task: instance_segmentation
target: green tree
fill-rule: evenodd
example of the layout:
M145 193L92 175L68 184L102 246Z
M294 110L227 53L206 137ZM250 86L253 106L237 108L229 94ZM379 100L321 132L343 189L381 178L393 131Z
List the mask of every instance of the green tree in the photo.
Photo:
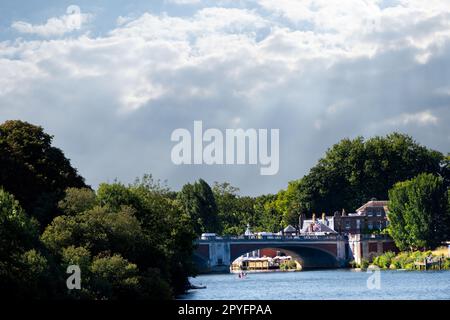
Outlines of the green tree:
M97 203L97 199L96 195L94 191L88 188L70 188L66 189L64 198L60 201L58 205L64 214L73 215L93 208Z
M337 210L353 210L373 197L380 199L387 199L388 191L396 182L410 179L423 172L438 174L442 174L443 155L437 151L431 150L417 143L409 136L397 133L393 133L383 137L375 137L364 141L362 136L352 140L345 139L331 147L323 158L310 171L305 177L298 181L296 199L309 214L313 212L326 212L331 213Z
M193 184L185 184L178 196L178 199L184 211L189 214L194 224L195 232L199 235L205 232L221 232L220 227L217 206L213 192L209 185L202 179L201 179Z
M276 204L277 196L275 195L263 195L257 197L255 201L255 214L257 218L254 230L256 231L279 232L282 227L282 214L279 210L278 212Z
M64 271L69 263L77 262L81 263L86 290L75 294L69 293L74 298L100 298L105 297L113 299L126 296L141 298L169 297L184 292L188 285L188 277L196 272L191 260L193 247L193 241L196 237L190 217L182 208L171 191L153 181L151 176L147 175L128 186L115 181L113 184L102 184L95 199L85 190L70 190L60 204L68 214L56 217L47 227L41 237L42 241L46 246L61 263L61 267ZM94 276L92 269L95 259L89 257L111 257L101 262L107 265L113 262L117 268L115 254L137 266L137 275L138 283L129 290L113 285L107 278ZM79 200L85 198L89 199L89 205L85 206Z
M20 121L7 121L0 125L0 186L14 195L26 212L37 219L43 227L49 223L58 212L57 205L64 195L64 191L69 187L86 187L83 179L72 166L61 150L51 145L53 137L45 133L41 127Z
M389 230L390 234L393 238L400 249L404 249L408 248L413 249L434 248L446 240L449 234L450 222L450 217L448 205L448 191L443 178L430 174L423 173L412 179L398 183L389 192L389 212L388 216L390 221Z
M247 224L254 225L255 220L254 213L254 198L246 196L239 196L239 189L226 182L222 183L214 182L213 191L218 210L218 215L220 223L220 229L222 230L222 234L227 235L239 235L244 233Z
M146 238L139 222L134 215L133 209L125 206L117 212L111 212L109 208L97 207L74 216L62 216L56 217L52 223L47 227L42 236L42 241L56 254L63 252L64 248L72 246L80 246L86 248L94 255L107 251L118 253L133 260L139 259L144 253L145 248L147 248Z
M128 187L121 183L117 181L111 184L105 183L101 183L97 191L97 197L98 201L101 206L109 207L112 211L119 210L122 205L130 206L135 208L139 207L139 200L135 194Z
M48 280L48 265L47 260L39 250L40 246L37 228L37 222L34 223L26 214L12 195L0 188L0 288L2 288L0 296L6 295L9 299L14 298L46 297L52 285L43 279Z
M304 212L307 210L302 201L299 191L301 187L301 180L289 182L288 186L286 190L282 190L277 194L277 198L275 204L277 211L281 213L282 217L282 221L281 223L283 227L290 225L298 227L300 213Z
M184 293L189 284L188 277L194 274L195 272L192 260L193 243L197 236L194 230L194 224L190 216L183 208L180 202L172 191L158 181L153 180L152 175L144 175L142 179L137 179L134 184L130 186L131 191L137 196L140 201L140 209L137 209L137 216L141 222L143 230L149 240L150 248L157 248L152 250L153 254L150 255L150 250L146 248L145 256L151 256L152 260L148 259L144 269L149 268L147 283L153 282L157 285L165 286L163 282L156 281L157 274L162 274L172 288L173 294Z
M95 257L92 263L90 270L92 277L92 290L95 290L95 295L101 299L127 299L138 298L140 289L138 269L136 264L131 263L118 254L114 254L113 256L103 256Z

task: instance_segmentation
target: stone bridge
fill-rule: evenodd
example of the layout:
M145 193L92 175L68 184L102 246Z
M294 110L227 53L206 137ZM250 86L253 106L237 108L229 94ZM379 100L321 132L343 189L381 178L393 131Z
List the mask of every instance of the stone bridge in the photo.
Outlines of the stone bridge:
M207 272L226 272L234 260L244 254L260 249L270 248L282 251L290 255L301 263L303 268L335 268L345 266L349 258L349 254L348 243L344 236L313 236L258 238L245 237L239 238L213 238L206 240L198 240L196 249L194 259L200 271Z
M357 235L349 238L343 235L313 235L315 236L301 235L303 236L287 237L279 236L259 238L253 237L230 237L226 238L216 237L212 237L205 240L197 240L197 247L194 254L194 259L199 271L203 273L212 272L229 272L230 265L237 258L247 253L260 249L274 249L285 252L300 262L304 269L323 268L333 268L346 267L350 260L354 260L360 262L362 258L380 254L386 251L396 249L393 245L392 240L384 236L369 236Z

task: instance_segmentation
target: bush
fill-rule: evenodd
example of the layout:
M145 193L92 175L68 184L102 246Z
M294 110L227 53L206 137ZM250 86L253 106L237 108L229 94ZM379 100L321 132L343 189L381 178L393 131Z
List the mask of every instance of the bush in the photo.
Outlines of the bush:
M449 270L450 270L450 258L446 258L442 266L444 268L442 269Z
M393 258L395 258L395 253L391 252L387 252L382 255L378 256L374 258L373 263L379 267L385 269L389 268L392 262Z
M414 263L406 263L408 264L404 265L404 269L409 270L414 270L415 268L415 267Z
M362 259L360 264L360 268L363 269L367 269L370 263L369 264L369 260L365 259Z

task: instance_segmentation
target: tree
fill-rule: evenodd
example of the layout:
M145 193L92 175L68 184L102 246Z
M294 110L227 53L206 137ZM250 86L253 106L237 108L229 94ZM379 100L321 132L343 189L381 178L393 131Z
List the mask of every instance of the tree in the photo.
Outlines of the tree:
M43 242L56 254L61 254L65 248L72 246L82 247L88 249L92 255L97 255L107 251L120 254L132 260L136 261L142 257L147 246L146 237L143 232L140 224L131 208L124 206L117 212L111 212L109 208L101 207L97 207L74 216L62 216L56 217L52 223L48 226L41 237Z
M64 191L69 187L86 187L83 179L72 166L61 150L52 146L52 136L45 133L41 127L20 121L7 121L0 126L0 185L7 191L13 194L27 213L36 218L44 228L57 214L57 205L64 195Z
M247 224L254 226L254 198L246 196L239 196L239 189L226 182L222 183L214 182L213 191L218 210L218 214L221 233L225 235L240 235L244 233Z
M390 221L389 232L395 241L398 247L403 250L407 248L413 249L434 248L442 243L442 241L448 240L450 224L450 218L448 198L448 191L443 178L435 175L422 173L413 179L398 183L389 191L389 210L388 217Z
M216 204L213 192L208 184L203 180L201 179L193 184L185 184L178 196L178 199L183 209L191 218L194 224L194 230L199 235L205 232L220 232L220 225L218 215L217 204Z
M50 281L44 281L48 268L47 259L38 251L40 246L38 238L37 225L26 214L12 195L0 188L0 288L2 288L0 296L6 295L9 298L14 298L45 297L51 286Z
M113 211L119 210L122 205L130 206L135 208L139 206L139 200L135 194L127 187L123 184L119 182L115 182L110 184L106 183L101 183L97 191L97 197L98 201L101 206L109 207Z
M176 199L176 195L165 186L158 181L153 180L152 175L144 175L142 179L137 179L130 189L134 195L138 197L140 205L137 211L137 216L141 223L143 229L149 240L149 244L153 251L152 259L146 259L152 264L140 264L140 266L145 265L144 269L147 269L145 283L149 284L152 283L156 286L165 286L163 282L157 280L157 275L162 274L171 287L173 294L179 294L184 293L189 284L188 277L196 273L192 260L192 254L196 237L192 220L189 214L183 210L181 203ZM146 249L146 258L150 255L149 249ZM156 296L154 291L152 291L152 296ZM157 249L162 251L154 251Z
M364 141L362 136L352 140L345 139L331 147L323 158L310 171L305 177L298 181L296 200L309 214L313 212L326 212L331 213L337 210L354 210L362 204L374 197L380 199L387 199L388 191L396 182L410 179L422 172L437 174L442 172L441 166L444 158L442 154L420 145L409 136L397 133L393 133L383 137L375 137Z
M441 163L441 174L440 174L444 179L445 183L447 187L450 187L450 153L448 153L445 157Z
M83 271L86 290L70 295L74 298L100 298L104 297L114 299L119 297L154 298L167 298L184 292L188 286L188 277L195 273L192 261L193 241L196 237L190 217L181 207L171 191L153 181L151 176L147 175L128 186L118 182L101 185L94 199L88 191L83 189L73 189L66 191L66 197L59 203L66 214L56 217L47 227L41 237L43 243L61 263L61 269L65 269L69 263L79 264ZM110 278L102 271L102 276L98 275L100 271L94 264L99 264L117 269L132 264L136 266L137 283L133 283L132 287L124 287L120 284L115 285ZM80 199L88 199L87 204ZM126 271L118 270L119 274ZM127 260L125 264L121 259Z
M97 297L101 299L128 299L137 298L140 296L139 291L140 291L138 270L137 265L131 263L118 254L114 254L112 257L107 255L94 258L91 266L92 282L92 287L95 292Z
M255 201L255 216L258 217L257 222L254 229L256 231L279 232L282 227L282 213L277 210L276 203L277 195L263 195L257 197Z
M301 187L301 180L289 182L288 186L286 190L282 190L277 194L277 198L275 204L277 211L281 213L282 217L282 221L281 223L283 227L291 225L298 228L299 219L299 215L307 210L304 204L301 199L299 191Z
M96 195L94 191L88 188L69 188L66 189L64 198L60 201L58 205L64 214L73 215L88 210L92 209L97 204L97 200Z

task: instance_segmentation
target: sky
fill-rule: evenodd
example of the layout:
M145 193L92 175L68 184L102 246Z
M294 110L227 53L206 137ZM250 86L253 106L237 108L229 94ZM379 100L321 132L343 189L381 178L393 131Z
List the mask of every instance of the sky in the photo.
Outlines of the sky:
M241 189L241 194L252 195L275 192L286 187L288 182L302 177L333 144L344 138L370 137L395 131L410 134L417 142L444 153L450 152L450 2L446 0L400 0L396 1L368 0L223 0L99 1L1 0L0 5L0 122L10 119L20 119L41 126L54 137L54 145L60 148L91 186L117 179L127 184L145 173L150 173L176 190L186 183L202 178L210 183L226 181ZM202 120L204 128L280 129L280 166L277 175L261 176L259 165L175 165L171 160L171 133L179 127L192 131L194 120ZM73 5L80 9L79 24L72 22Z

